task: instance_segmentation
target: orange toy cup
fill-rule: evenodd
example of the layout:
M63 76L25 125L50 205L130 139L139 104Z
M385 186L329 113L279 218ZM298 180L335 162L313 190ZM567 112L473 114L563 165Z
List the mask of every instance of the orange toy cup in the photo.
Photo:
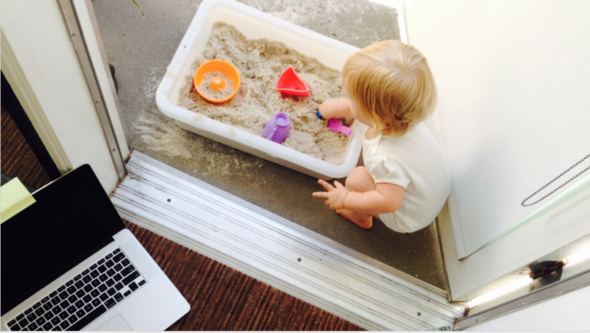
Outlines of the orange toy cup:
M213 103L220 103L227 102L235 96L240 86L240 76L238 70L231 63L221 60L211 60L200 65L195 74L193 79L193 83L198 93L205 99ZM234 81L233 93L225 98L219 99L215 99L208 97L198 88L204 79L204 74L214 71L219 71L225 75L230 80ZM212 90L222 89L227 85L220 77L219 80L213 80L212 85Z

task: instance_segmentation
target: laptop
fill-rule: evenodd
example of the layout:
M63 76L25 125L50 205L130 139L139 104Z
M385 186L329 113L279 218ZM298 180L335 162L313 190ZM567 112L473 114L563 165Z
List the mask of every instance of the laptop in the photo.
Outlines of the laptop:
M89 165L83 165L33 193L36 202L1 224L1 331L42 330L77 330L122 331L129 330L154 331L166 329L190 310L188 303L130 231L126 229L121 219L94 173Z

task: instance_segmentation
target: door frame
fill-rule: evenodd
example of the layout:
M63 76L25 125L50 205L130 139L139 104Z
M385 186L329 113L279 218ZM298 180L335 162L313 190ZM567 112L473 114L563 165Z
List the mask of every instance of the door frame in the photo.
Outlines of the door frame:
M1 2L2 12L1 43L2 47L2 71L58 169L63 174L83 164L90 164L108 194L113 190L126 174L124 160L128 158L129 152L119 115L120 109L114 86L96 23L92 24L93 13L90 1L64 1L28 2L10 0Z
M120 119L121 110L117 94L98 27L91 0L59 0L61 10L69 29L73 44L91 95L104 133L115 168L120 179L127 173L124 161L130 155L124 132L124 128Z

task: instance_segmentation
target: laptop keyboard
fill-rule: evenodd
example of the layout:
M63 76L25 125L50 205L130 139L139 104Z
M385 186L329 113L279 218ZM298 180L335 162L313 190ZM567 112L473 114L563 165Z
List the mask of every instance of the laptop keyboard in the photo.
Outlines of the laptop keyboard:
M128 297L146 283L141 275L120 249L116 250L99 260L74 278L55 290L38 302L18 315L7 324L11 331L36 331L65 330L76 331L80 330L123 300Z

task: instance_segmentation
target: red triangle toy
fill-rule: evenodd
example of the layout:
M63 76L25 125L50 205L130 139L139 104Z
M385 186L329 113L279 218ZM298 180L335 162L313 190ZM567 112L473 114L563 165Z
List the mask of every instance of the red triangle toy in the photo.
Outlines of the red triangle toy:
M292 66L290 66L282 73L277 82L276 89L282 93L291 95L302 96L309 96L309 91L305 83L301 79L295 71Z

